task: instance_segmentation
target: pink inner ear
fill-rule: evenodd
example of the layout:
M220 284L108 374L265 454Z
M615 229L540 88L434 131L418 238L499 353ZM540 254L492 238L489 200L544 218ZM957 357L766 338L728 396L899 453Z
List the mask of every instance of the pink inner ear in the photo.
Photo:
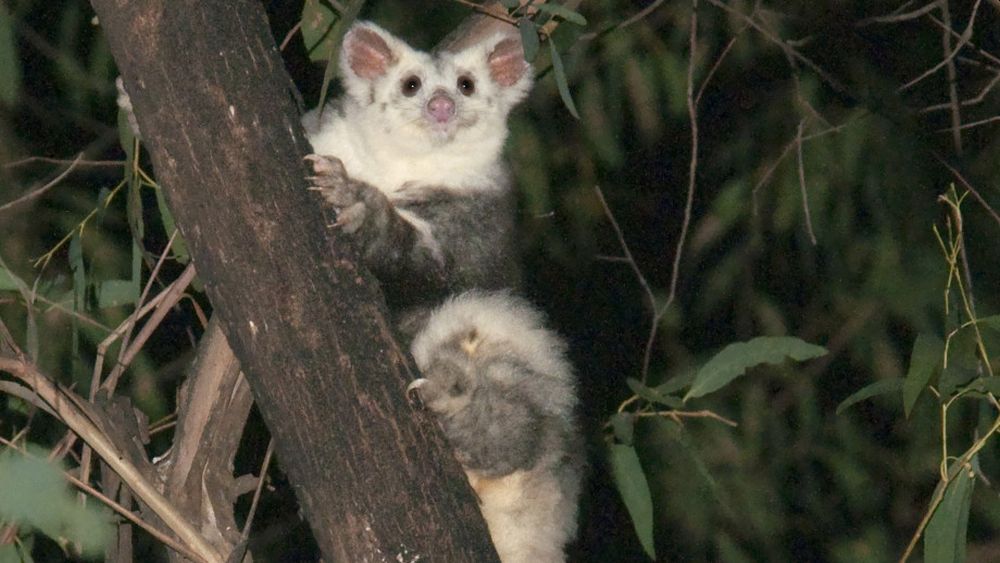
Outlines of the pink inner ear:
M347 51L347 60L352 71L359 77L367 80L371 80L385 75L388 69L396 60L395 55L387 43L378 33L366 28L359 28L350 32L344 47Z
M507 38L498 43L488 57L488 63L492 79L501 86L510 87L519 81L529 66L524 59L523 50L519 39Z

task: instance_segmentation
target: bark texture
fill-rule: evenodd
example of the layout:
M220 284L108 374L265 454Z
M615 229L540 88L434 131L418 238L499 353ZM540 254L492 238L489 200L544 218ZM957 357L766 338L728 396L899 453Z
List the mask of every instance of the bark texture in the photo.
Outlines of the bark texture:
M473 495L439 430L429 415L409 405L403 392L410 377L404 355L394 344L380 293L370 275L357 267L347 247L327 234L318 196L305 189L303 157L307 152L289 80L268 28L261 3L247 0L202 2L197 0L122 1L92 0L129 92L155 169L228 340L243 369L264 418L274 436L279 462L290 478L326 561L497 561Z

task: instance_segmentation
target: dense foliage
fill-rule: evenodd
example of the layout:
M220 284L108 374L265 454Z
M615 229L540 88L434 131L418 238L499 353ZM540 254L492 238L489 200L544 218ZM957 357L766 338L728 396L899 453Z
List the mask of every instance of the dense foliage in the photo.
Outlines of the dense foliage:
M551 35L564 71L554 71L549 47L538 48L536 90L512 120L509 153L520 188L522 245L529 295L570 340L593 447L591 481L574 560L639 560L655 550L659 561L885 561L899 558L918 529L940 540L923 553L927 561L1000 559L997 426L998 269L1000 114L1000 10L995 2L944 2L926 11L883 2L768 3L743 1L641 2L598 0L577 7L585 22L566 12ZM117 355L121 342L102 343L133 309L174 229L154 180L119 139L113 62L86 2L9 0L0 11L0 320L45 373L86 392L98 357ZM119 387L153 421L171 415L177 387L212 305L195 290L178 304L132 361ZM427 49L469 12L461 3L372 1L361 13ZM52 447L65 429L26 401L0 393L0 437ZM290 524L273 515L294 513L280 485L264 502L257 544L264 553L290 553L279 539ZM319 97L323 73L295 36L283 52L309 106ZM151 287L159 288L181 272L188 255L176 241ZM269 13L279 43L302 15L274 5ZM247 436L246 472L262 457L267 437L258 429ZM35 552L57 560L63 552L39 537ZM572 117L561 83L567 87L579 119ZM71 174L40 191L69 167Z

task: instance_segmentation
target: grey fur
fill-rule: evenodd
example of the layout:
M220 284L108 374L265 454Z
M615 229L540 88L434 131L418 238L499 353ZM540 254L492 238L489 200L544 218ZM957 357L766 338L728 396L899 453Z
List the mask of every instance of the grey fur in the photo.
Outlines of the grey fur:
M437 414L448 438L479 496L495 543L504 563L564 561L563 546L575 535L576 506L584 464L583 441L575 419L576 397L574 376L565 355L566 345L555 333L545 328L541 314L525 301L504 292L468 292L451 299L432 312L425 327L414 340L411 350L424 377L411 384L427 407Z

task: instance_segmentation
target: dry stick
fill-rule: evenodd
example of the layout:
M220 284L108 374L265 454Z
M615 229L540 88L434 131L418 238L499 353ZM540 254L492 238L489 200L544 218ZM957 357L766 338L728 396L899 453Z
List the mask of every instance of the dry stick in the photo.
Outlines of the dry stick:
M55 178L49 182L12 201L0 206L0 214L16 206L41 196L49 190L60 183L64 179L75 169L80 162L84 153L80 152L67 168Z
M749 27L749 23L744 23L743 27L730 39L720 54L707 74L700 87L694 101L695 106L700 105L700 101L709 83L714 76L717 70L732 48L737 40L745 31Z
M697 18L698 0L692 0L692 11L690 23L689 42L689 61L687 74L686 95L687 105L691 130L691 155L689 165L689 175L684 214L680 233L676 246L669 290L667 299L663 307L664 312L675 299L684 244L686 240L690 226L697 173L699 140L697 112L697 105L693 96L694 80L694 71L697 43Z
M259 472L258 481L247 517L241 535L241 540L246 541L248 537L265 481L266 476L273 453L274 441L272 437L269 441Z
M981 126L1000 121L1000 116L994 116L992 117L962 124L958 129L959 130L963 130ZM940 129L936 132L948 132L957 130L954 127L950 127L946 128Z
M188 558L193 559L199 559L198 555L170 536L165 534L143 520L119 503L108 497L85 482L75 477L67 471L61 471L64 478L79 489L99 500L114 511L143 529L156 539ZM12 442L0 437L0 444L5 445L27 457L34 457L29 453Z
M297 31L298 32L301 28L301 19L290 29L284 38L279 47L279 51L283 52Z
M618 239L623 252L625 256L618 259L629 264L635 274L649 304L652 315L652 323L645 347L641 372L641 381L646 382L652 347L657 333L659 323L667 307L657 308L654 294L649 284L635 260L625 240L622 232L612 212L607 203L599 186L595 186L595 191L606 215Z
M952 166L942 157L935 152L932 152L933 156L950 171L964 188L969 191L984 208L993 218L1000 225L1000 216L985 200L980 194L962 175L959 171Z
M176 299L170 300L178 293L182 293L195 275L193 264L189 264L178 278L163 292L164 298L162 302L156 306L156 311L147 322L140 333L148 336L158 325L169 309L176 303ZM115 365L102 387L110 392L114 391L119 378L134 356L138 351L138 347L130 346L131 332L139 319L135 315L131 315L126 321L127 329L122 339L122 345ZM160 268L165 261L179 232L175 229L159 257L137 302L138 307L143 304L158 276Z
M976 16L981 0L977 0L975 4L967 26L960 37L960 40L953 50L950 47L950 34L945 31L945 58L923 73L909 82L898 88L897 92L903 92L932 74L946 65L953 64L953 59L964 46L970 41ZM949 30L951 26L951 20L947 2L941 2L943 15L945 20L944 24Z
M864 19L856 23L856 28L878 23L896 23L915 19L932 11L943 1L941 0L935 0L918 9L909 12L901 13L899 12L907 7L912 2L908 2L888 15L884 16L878 16Z
M1000 71L996 71L993 78L988 82L976 96L960 102L960 106L969 106L976 105L982 102L986 96L1000 81ZM929 106L920 110L920 113L926 113L943 109L950 109L950 103L943 103Z
M709 410L690 411L674 410L666 410L664 411L652 411L636 413L636 417L657 417L664 416L669 417L679 424L682 424L681 418L708 418L713 419L734 428L739 426L736 422Z
M761 34L764 38L778 46L787 55L797 60L805 65L819 76L821 80L838 92L844 94L848 93L848 89L809 58L803 55L792 46L773 33L752 17L728 5L720 0L708 0L708 2L725 11L743 20Z
M626 28L643 19L660 6L664 0L655 0L655 1L616 26L618 30Z
M796 138L797 159L798 177L802 199L803 211L808 235L813 246L817 246L817 240L813 229L806 185L802 147L803 129L805 120L803 119L798 123Z
M751 192L752 200L752 211L755 216L757 213L757 194L766 182L770 179L777 167L791 151L796 145L797 141L796 137L787 143L779 157L773 161L759 181L755 185ZM849 121L813 134L803 136L801 141L808 141L833 133L838 133L849 124L850 120Z
M967 46L975 48L976 52L992 62L996 65L1000 65L1000 58L976 46L970 39L967 43ZM957 39L961 40L962 36L932 15L928 15L928 18L937 25Z
M164 297L161 303L157 305L153 313L140 331L134 342L130 345L105 382L103 387L110 390L116 385L117 380L141 349L152 333L164 318L182 297L184 292L196 276L196 270L191 263L174 282L163 293Z
M138 498L148 506L201 559L210 563L221 563L224 559L173 506L143 475L115 446L110 439L74 402L83 400L70 398L69 392L59 388L49 377L43 374L33 365L22 360L0 357L0 370L9 372L29 385L36 393L59 413L60 419L71 429L83 438L105 462L131 488Z
M956 70L953 56L948 56L946 60L947 64L946 70L953 142L956 155L961 156L963 152L961 129L962 124L960 110L959 99L956 82ZM971 37L976 11L979 5L979 0L977 0L967 28L964 40L966 43ZM947 1L942 3L942 18L946 24L950 28L951 19ZM949 52L951 45L951 36L946 30L942 35L942 46L945 53ZM964 43L960 42L952 53L957 53Z
M123 160L80 160L80 156L84 153L80 153L76 159L64 159L49 157L32 156L9 162L4 164L2 168L15 168L24 165L36 162L55 164L72 164L76 163L76 166L80 168L85 167L119 167L127 162Z

